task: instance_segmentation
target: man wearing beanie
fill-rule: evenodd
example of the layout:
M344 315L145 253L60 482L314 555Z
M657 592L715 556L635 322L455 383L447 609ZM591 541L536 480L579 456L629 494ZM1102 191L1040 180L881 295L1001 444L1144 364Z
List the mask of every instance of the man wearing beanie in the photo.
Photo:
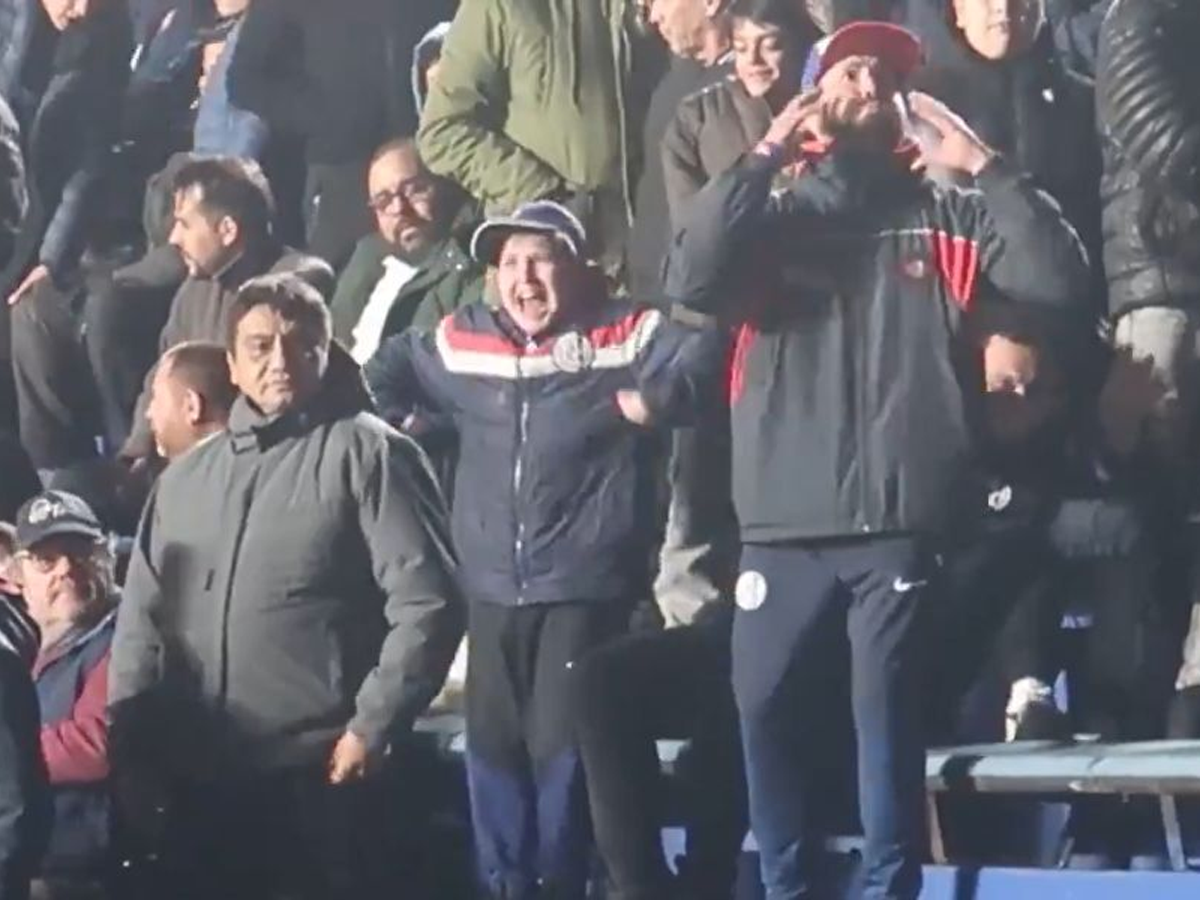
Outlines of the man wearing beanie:
M863 896L869 900L912 900L919 895L924 851L922 695L926 590L937 570L938 539L971 448L966 403L956 368L956 338L985 278L1007 296L1050 306L1068 306L1088 275L1079 241L1053 204L941 103L905 90L906 79L921 63L921 46L908 31L879 22L857 22L835 31L814 53L810 89L784 109L754 152L695 196L668 266L667 294L696 312L739 321L729 378L733 441L733 492L743 545L733 637L733 678L746 758L752 828L758 841L768 900L825 896L813 879L813 861L820 844L813 820L820 799L819 764L830 673L842 670L836 649L849 639L852 707L857 734L860 808L865 835ZM977 191L938 190L915 171L921 165L966 172L976 179ZM787 165L799 174L787 191L771 194L772 180ZM928 132L919 148L906 135Z

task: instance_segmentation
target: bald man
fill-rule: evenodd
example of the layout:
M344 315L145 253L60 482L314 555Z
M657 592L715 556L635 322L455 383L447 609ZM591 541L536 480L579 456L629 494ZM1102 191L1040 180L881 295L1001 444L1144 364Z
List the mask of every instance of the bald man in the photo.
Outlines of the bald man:
M150 401L146 413L159 455L170 460L182 455L210 435L224 430L237 392L230 380L225 349L216 343L188 342L171 347L161 358L152 381Z
M381 146L372 159L368 171L368 198L376 223L375 232L360 241L338 284L332 306L334 334L361 364L367 362L383 338L412 326L430 329L444 316L482 296L482 268L471 259L466 247L471 225L470 215L462 210L461 195L451 185L427 172L411 139L397 139ZM465 233L455 228L456 223L468 225Z

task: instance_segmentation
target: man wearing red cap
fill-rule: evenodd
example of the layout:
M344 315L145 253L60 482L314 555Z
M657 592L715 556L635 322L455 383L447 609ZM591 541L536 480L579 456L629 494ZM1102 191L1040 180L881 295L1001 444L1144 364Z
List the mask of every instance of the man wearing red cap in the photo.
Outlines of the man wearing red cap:
M821 744L830 740L826 709L832 672L842 671L837 648L849 640L852 706L857 734L860 807L865 836L863 896L872 900L910 900L919 895L924 851L922 692L927 587L936 574L940 538L959 489L968 485L970 383L964 383L958 333L985 279L1002 295L1041 305L1069 307L1087 277L1086 256L1056 207L939 102L904 90L905 80L921 62L921 46L911 34L892 25L860 21L837 31L814 51L806 91L780 114L754 152L695 196L668 265L667 293L693 310L739 322L730 375L734 497L743 543L733 641L733 678L746 756L751 814L768 900L817 897L812 868ZM970 174L979 190L940 190L918 174L923 164ZM786 165L800 174L785 192L771 194L773 176Z

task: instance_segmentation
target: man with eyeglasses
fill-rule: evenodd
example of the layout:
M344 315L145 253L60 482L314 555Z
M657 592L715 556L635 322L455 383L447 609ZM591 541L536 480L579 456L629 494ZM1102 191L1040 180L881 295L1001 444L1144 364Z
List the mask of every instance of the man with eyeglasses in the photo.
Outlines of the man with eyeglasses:
M483 269L471 259L465 245L470 233L463 234L455 227L471 217L472 208L464 207L462 195L452 185L430 174L422 162L413 139L398 139L385 144L377 150L369 166L367 191L377 230L361 240L339 280L332 304L334 334L361 364L369 360L382 339L411 326L430 331L447 314L482 297Z
M40 631L40 647L32 667L41 713L40 743L47 770L55 813L48 851L39 871L43 882L41 896L60 897L103 879L109 861L111 812L108 790L109 770L107 703L108 665L116 615L115 562L99 519L86 502L74 494L52 490L39 494L24 505L17 516L17 552L13 569L29 613Z

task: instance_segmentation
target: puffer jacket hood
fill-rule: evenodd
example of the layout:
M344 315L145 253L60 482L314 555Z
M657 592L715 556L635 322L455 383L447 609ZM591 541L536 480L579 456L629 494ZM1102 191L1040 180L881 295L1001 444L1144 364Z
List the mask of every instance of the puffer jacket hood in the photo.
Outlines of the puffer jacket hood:
M413 52L412 75L412 88L417 114L423 109L428 92L426 73L428 68L436 58L440 56L443 44L450 28L450 22L440 22L428 31L417 44Z
M0 596L0 648L16 655L27 668L32 668L39 649L40 636L38 627L32 618L7 597Z
M1155 305L1200 309L1200 103L1193 88L1200 82L1200 57L1194 52L1200 37L1200 6L1192 0L1116 0L1104 21L1097 77L1097 100L1104 156L1102 195L1104 206L1104 253L1109 285L1110 312L1115 316L1142 306Z

